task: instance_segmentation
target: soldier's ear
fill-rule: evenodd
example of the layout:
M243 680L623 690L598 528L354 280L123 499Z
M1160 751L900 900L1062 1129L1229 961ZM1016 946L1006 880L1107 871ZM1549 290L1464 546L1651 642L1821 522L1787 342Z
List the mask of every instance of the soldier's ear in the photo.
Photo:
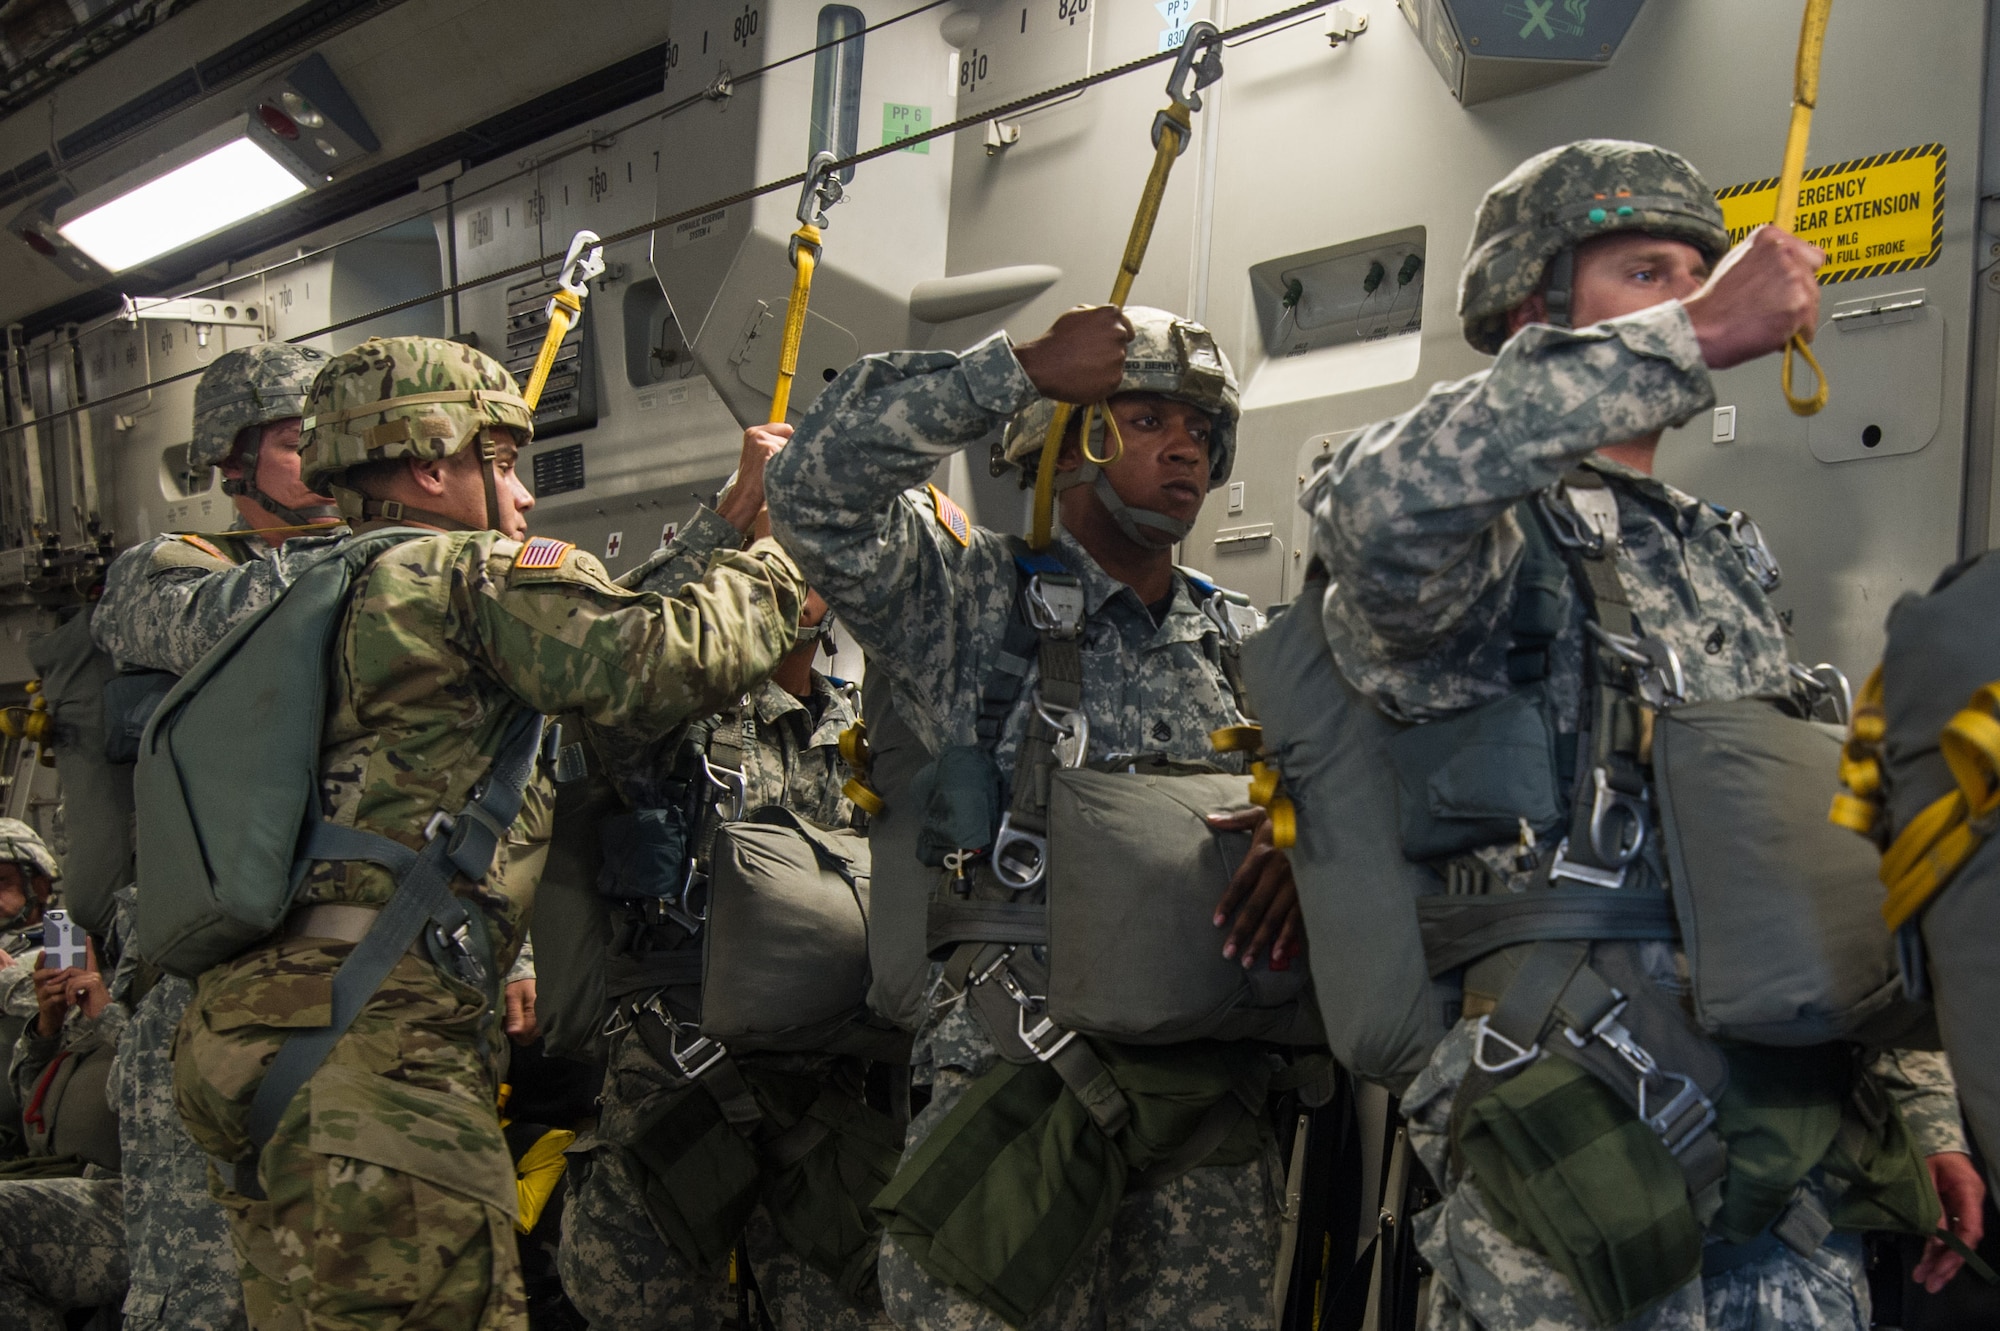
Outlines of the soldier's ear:
M442 495L446 488L445 471L449 463L449 459L405 457L411 481L426 494Z
M1507 316L1508 332L1510 336L1516 333L1529 324L1547 322L1548 314L1545 296L1539 290L1509 311Z

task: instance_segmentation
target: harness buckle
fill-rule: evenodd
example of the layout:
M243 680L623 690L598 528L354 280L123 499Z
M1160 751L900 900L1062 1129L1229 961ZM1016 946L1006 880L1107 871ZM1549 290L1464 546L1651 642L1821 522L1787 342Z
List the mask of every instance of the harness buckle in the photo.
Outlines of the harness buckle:
M1080 709L1056 708L1044 702L1038 689L1031 699L1037 715L1058 734L1051 747L1058 766L1065 768L1076 768L1082 766L1087 756L1090 728L1088 718Z
M1588 558L1601 558L1606 547L1603 535L1552 489L1540 492L1536 497L1538 507L1548 520L1547 526L1553 539L1560 545L1583 552Z
M1794 662L1788 665L1789 675L1809 692L1808 710L1817 715L1823 706L1832 714L1826 718L1834 724L1848 726L1852 718L1852 686L1844 672L1830 663L1821 663L1809 668Z
M1061 1030L1046 1013L1046 996L1029 994L1011 969L998 969L996 977L1003 991L1017 1006L1017 1033L1022 1042L1040 1061L1047 1062L1076 1037L1074 1032ZM1037 1018L1033 1026L1028 1025L1031 1017ZM1051 1041L1050 1035L1060 1035Z
M1679 1087L1665 1105L1655 1110L1647 1101L1647 1080L1640 1079L1638 1115L1660 1138L1671 1154L1678 1156L1717 1120L1716 1110L1692 1078L1680 1073L1665 1072L1660 1075L1679 1083ZM1700 1113L1690 1122L1682 1123L1689 1109L1699 1106Z
M1634 668L1636 688L1641 698L1658 710L1685 701L1686 692L1684 673L1677 652L1670 644L1659 638L1619 635L1606 630L1594 620L1586 620L1587 632L1621 661Z
M1476 1067L1490 1074L1505 1073L1533 1061L1540 1053L1539 1041L1524 1048L1491 1027L1489 1014L1481 1016L1475 1026L1473 1060ZM1497 1042L1511 1053L1505 1058L1495 1062L1488 1058L1486 1051L1488 1040Z
M1045 837L1014 828L1011 811L1004 815L994 840L989 859L991 870L1001 882L1015 892L1025 891L1039 884L1046 875L1048 856L1048 844Z
M674 1063L685 1078L690 1081L696 1080L728 1056L728 1051L722 1043L707 1036L699 1036L684 1047L680 1042L681 1032L689 1028L678 1023L670 1023L668 1027L669 1035L669 1052Z
M690 854L682 883L678 892L662 900L662 909L669 919L683 928L691 936L699 934L705 925L708 913L706 905L698 902L697 889L706 886L707 877L700 872L696 858Z
M1768 593L1777 589L1782 583L1782 569L1756 522L1740 511L1731 511L1724 519L1725 525L1737 543L1746 567L1762 590Z
M1201 607L1202 613L1217 629L1224 643L1231 647L1240 647L1246 639L1264 627L1264 618L1253 606L1237 603L1222 592L1218 591L1203 600Z
M1550 871L1550 880L1566 879L1602 888L1612 889L1623 888L1627 869L1623 863L1614 868L1603 868L1577 862L1568 858L1569 838L1565 836L1558 844Z
M1636 797L1611 785L1604 766L1593 768L1594 794L1589 826L1591 848L1600 860L1621 869L1638 855L1646 839L1646 813L1649 802L1648 793L1642 789ZM1621 826L1613 827L1614 812ZM1625 827L1630 827L1630 840L1626 840Z
M449 834L456 826L456 818L442 809L437 809L423 827L426 841L435 840L440 834Z
M740 821L745 815L747 803L747 781L742 770L715 766L703 753L700 757L703 777L713 789L728 797L730 801L728 813L718 802L716 811L726 821Z
M1023 592L1026 617L1031 627L1060 641L1079 636L1084 622L1086 606L1084 591L1080 582L1072 576L1035 573L1030 578Z

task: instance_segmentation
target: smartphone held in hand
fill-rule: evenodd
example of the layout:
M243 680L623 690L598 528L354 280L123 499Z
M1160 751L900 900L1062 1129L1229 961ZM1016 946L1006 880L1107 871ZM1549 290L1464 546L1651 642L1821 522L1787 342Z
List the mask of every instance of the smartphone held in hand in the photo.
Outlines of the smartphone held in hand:
M64 909L48 909L44 916L42 967L50 969L85 968L87 964L86 932L80 924L70 919Z

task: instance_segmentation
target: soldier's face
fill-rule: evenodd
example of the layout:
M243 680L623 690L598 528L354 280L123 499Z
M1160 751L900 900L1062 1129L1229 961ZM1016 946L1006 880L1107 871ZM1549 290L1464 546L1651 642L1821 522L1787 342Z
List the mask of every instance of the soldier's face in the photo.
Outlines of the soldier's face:
M489 525L482 461L478 447L468 447L444 460L434 471L441 492L438 510L476 529ZM527 515L536 502L518 476L518 447L512 430L502 427L491 430L494 457L492 463L498 512L491 519L495 528L514 540L527 538Z
M333 504L331 496L315 494L302 482L300 464L301 418L293 417L267 423L261 429L257 444L256 483L259 490L281 505L296 509ZM243 469L233 457L223 465L225 474L240 478ZM329 523L338 521L337 516L322 519Z
M46 894L45 880L40 879L38 875L30 877L17 862L0 864L0 920L10 920L20 914L32 900L39 902Z
M1666 302L1695 295L1709 276L1709 266L1701 251L1691 244L1638 232L1624 232L1598 238L1577 247L1573 295L1573 324L1581 327L1638 312Z
M1208 492L1212 419L1196 406L1152 393L1129 393L1113 396L1108 404L1123 441L1123 453L1104 470L1114 489L1127 504L1190 522L1196 518ZM1063 462L1069 461L1070 449L1066 447Z

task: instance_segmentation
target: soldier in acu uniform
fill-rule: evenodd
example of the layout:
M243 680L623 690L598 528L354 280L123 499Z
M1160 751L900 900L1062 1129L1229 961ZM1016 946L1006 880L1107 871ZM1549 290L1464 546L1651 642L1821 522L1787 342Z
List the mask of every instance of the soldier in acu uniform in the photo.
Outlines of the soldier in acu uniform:
M640 1033L642 1023L661 1024L648 1002L673 1000L656 985L613 998L623 1017L612 1043L596 1138L573 1152L580 1160L564 1222L560 1272L571 1300L595 1326L630 1331L690 1331L720 1327L736 1314L734 1293L721 1269L702 1277L652 1222L646 1204L647 1167L629 1147L672 1098L709 1094L659 1058ZM718 754L709 736L720 727L729 754L740 753L747 810L777 804L826 829L851 826L855 810L842 792L846 773L838 736L856 720L854 691L812 668L829 621L824 600L809 593L798 643L773 674L733 709L698 723L688 733L642 746L613 731L594 734L595 748L621 794L635 808L659 808L672 797L664 789L687 745ZM768 1209L754 1211L742 1240L750 1280L780 1331L857 1331L880 1308L870 1280L858 1303L783 1239ZM778 424L749 429L734 483L714 509L704 508L649 560L620 579L622 586L665 593L697 577L713 550L740 548L749 524L763 508L763 466L792 430ZM766 1073L834 1088L858 1103L865 1066L859 1059L823 1054L752 1054L736 1058L754 1095ZM633 902L616 928L620 951L700 945L671 920L647 925ZM775 1103L764 1100L769 1133L776 1136Z
M1814 328L1819 250L1767 227L1732 252L1710 189L1681 157L1643 144L1585 140L1531 158L1486 195L1464 269L1459 302L1469 342L1498 358L1489 371L1433 388L1412 411L1364 430L1337 452L1300 501L1313 518L1313 553L1332 578L1322 616L1335 659L1350 682L1393 718L1418 722L1446 720L1514 691L1512 619L1527 543L1517 505L1539 494L1603 542L1640 631L1678 655L1689 702L1787 693L1787 629L1769 598L1777 570L1751 523L1652 478L1659 435L1713 405L1710 372L1780 350L1791 336ZM1402 1099L1414 1145L1448 1197L1418 1220L1421 1251L1437 1272L1428 1325L1438 1331L1580 1331L1594 1323L1584 1301L1547 1256L1524 1245L1464 1168L1455 1098L1482 1046L1468 983L1468 1012ZM1662 1331L1868 1327L1868 1299L1859 1235L1776 1222L1751 1243L1708 1238L1701 1276L1655 1300L1628 1325ZM1949 1073L1936 1055L1883 1055L1868 1074L1893 1097L1953 1216L1979 1213L1978 1179L1965 1155ZM1585 606L1571 578L1547 674L1557 733L1575 736L1585 687ZM1519 891L1544 872L1552 848L1525 840L1477 853L1499 890ZM1665 942L1637 945L1648 979L1670 995L1685 991L1685 964ZM1827 1213L1841 1189L1802 1159L1803 1186L1783 1215ZM1942 1284L1959 1261L1934 1241L1918 1276Z
M0 959L0 1048L10 1049L38 1012L33 978L39 959L39 941L42 913L62 872L45 842L28 824L16 819L0 818ZM0 1158L20 1154L23 1149L20 1119L23 1106L7 1088L0 1088Z
M1123 441L1122 455L1099 470L1083 461L1074 432L1062 452L1061 532L1047 554L1081 589L1081 697L1091 762L1114 753L1208 760L1211 732L1244 719L1220 664L1217 625L1202 608L1217 593L1173 567L1171 551L1234 461L1236 382L1206 329L1158 310L1100 308L1070 311L1042 338L1017 346L999 334L964 353L908 352L868 356L830 384L768 471L773 528L879 669L891 677L896 708L932 753L986 746L1004 781L1023 754L1039 690L1026 682L1002 715L982 725L982 702L1023 596L1018 542L973 524L941 491L918 489L946 456L1001 443L1004 460L1032 468L1049 421L1049 400L1108 403ZM883 1241L880 1280L891 1319L922 1331L985 1331L1011 1321L1041 1331L1106 1325L1241 1328L1268 1325L1278 1223L1267 1132L1257 1133L1253 1116L1202 1162L1126 1188L1066 1195L1065 1206L1102 1205L1110 1219L1079 1252L1057 1255L1052 1267L1066 1271L1027 1319L997 1313L1005 1271L971 1295L972 1279L946 1276L891 1235ZM912 1121L898 1185L929 1157L924 1144L990 1074L1004 1075L999 1047L961 994L947 992L917 1039L915 1066L930 1069L932 1100ZM1297 949L1297 901L1286 862L1261 839L1217 914L1235 916L1233 930L1214 945L1243 963L1286 966ZM1182 1045L1147 1054L1151 1070L1175 1078ZM992 1235L1017 1227L1018 1216L998 1214L966 1222ZM1115 1055L1094 1040L1076 1045Z
M714 556L703 579L669 598L619 589L594 560L562 542L524 539L530 499L514 472L533 420L510 375L487 355L439 338L376 339L334 359L316 382L301 452L307 485L333 484L347 515L362 525L427 527L359 570L334 649L322 752L321 809L331 823L414 849L426 845L436 814L457 812L528 714L574 711L596 724L658 735L716 707L768 673L794 641L803 585L784 553L768 543ZM253 1151L247 1114L271 1059L296 1029L325 1026L336 970L397 890L392 874L368 860L318 860L309 870L281 936L207 972L175 1042L175 1098L193 1136L219 1164L213 1188L230 1215L253 1325L478 1328L517 1326L525 1311L514 1248L515 1179L494 1107L499 1083L496 994L483 987L521 948L539 863L516 825L480 881L454 876L451 889L474 907L460 943L402 957L298 1094L291 1096L261 1152Z

